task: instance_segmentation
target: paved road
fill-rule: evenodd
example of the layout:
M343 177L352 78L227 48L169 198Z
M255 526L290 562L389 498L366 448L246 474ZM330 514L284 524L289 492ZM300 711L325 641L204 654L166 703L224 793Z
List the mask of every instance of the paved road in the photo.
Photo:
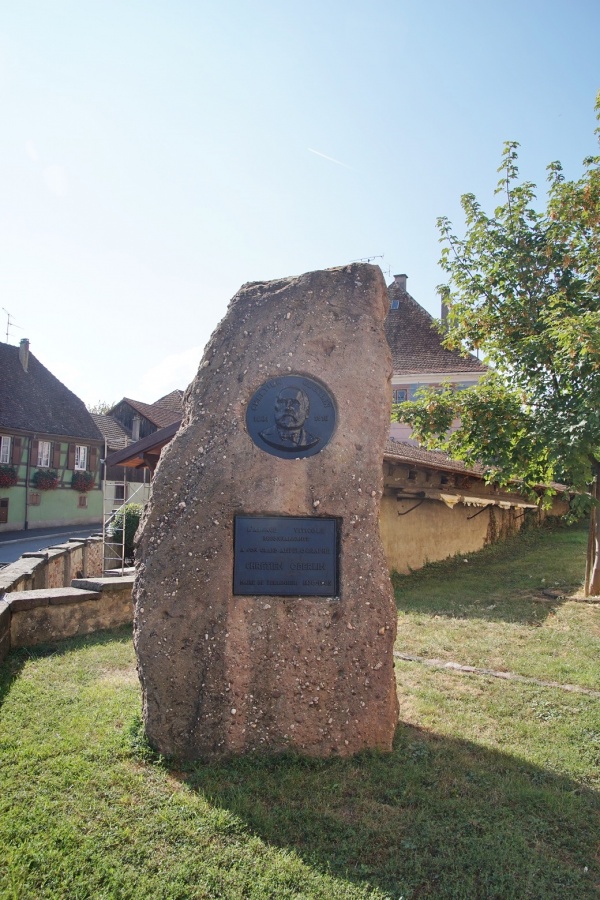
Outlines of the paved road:
M0 533L0 565L16 561L23 553L35 551L65 542L69 538L83 538L101 532L101 524L82 526L64 526L52 528L34 529L23 531L4 532Z

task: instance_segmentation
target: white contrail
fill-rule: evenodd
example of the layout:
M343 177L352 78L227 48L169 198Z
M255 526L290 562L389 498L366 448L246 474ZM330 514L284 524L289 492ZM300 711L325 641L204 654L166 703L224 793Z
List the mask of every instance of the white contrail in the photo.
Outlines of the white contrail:
M344 163L321 152L311 148L307 148L310 152L315 154L325 159L343 167L353 170L354 168Z

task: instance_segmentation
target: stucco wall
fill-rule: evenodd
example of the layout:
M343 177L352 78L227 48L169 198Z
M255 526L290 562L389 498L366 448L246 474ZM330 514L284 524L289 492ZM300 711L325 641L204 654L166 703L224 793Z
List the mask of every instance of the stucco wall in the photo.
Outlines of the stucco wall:
M0 499L8 500L8 521L0 524L0 532L73 524L93 524L102 522L102 496L97 459L103 454L103 444L99 441L75 438L71 441L60 440L54 435L37 434L35 438L51 441L52 447L52 459L47 471L56 471L58 478L58 487L50 490L38 490L35 485L35 474L38 469L32 434L10 434L10 430L3 430L11 439L12 461L18 476L17 484L9 488L0 488ZM88 464L92 467L95 478L95 488L85 494L86 507L79 507L80 493L71 487L74 460L70 458L70 448L74 444L82 444L88 447ZM34 503L35 494L38 502Z
M451 509L437 500L424 500L420 504L418 499L396 499L395 492L385 491L382 499L380 522L380 528L384 549L390 570L406 573L433 561L444 559L455 554L473 552L494 541L505 537L519 530L524 522L522 511L512 509L506 510L496 507L471 507L458 503Z

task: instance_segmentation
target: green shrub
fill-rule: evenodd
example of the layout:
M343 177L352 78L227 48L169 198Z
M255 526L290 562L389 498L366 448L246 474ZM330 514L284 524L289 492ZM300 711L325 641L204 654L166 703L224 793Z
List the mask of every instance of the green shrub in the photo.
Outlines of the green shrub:
M124 554L126 558L133 558L134 554L134 539L143 510L143 504L130 503L126 505L116 513L111 529L111 537L114 542L121 545L123 541L123 522L125 522L125 550Z

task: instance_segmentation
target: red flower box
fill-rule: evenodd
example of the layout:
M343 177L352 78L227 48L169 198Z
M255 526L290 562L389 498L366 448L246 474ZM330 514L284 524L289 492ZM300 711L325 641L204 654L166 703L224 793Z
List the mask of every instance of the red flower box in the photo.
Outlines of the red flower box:
M16 485L18 481L18 476L16 468L10 465L2 465L0 468L0 488L7 488Z

